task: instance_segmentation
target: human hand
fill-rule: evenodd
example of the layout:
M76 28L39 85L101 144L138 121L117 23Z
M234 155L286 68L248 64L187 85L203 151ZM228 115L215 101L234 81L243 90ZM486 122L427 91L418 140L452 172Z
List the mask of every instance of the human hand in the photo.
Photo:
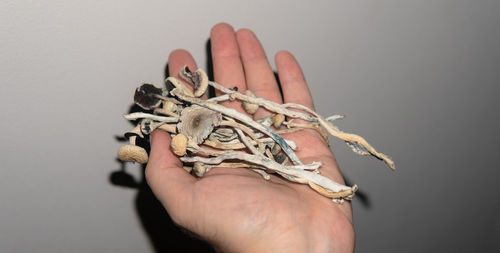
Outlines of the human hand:
M182 167L182 163L170 150L170 137L166 132L156 130L151 134L151 151L146 173L147 180L154 193L167 210L174 222L200 236L222 251L226 252L352 252L354 248L354 233L351 204L347 202L342 205L334 203L328 198L321 196L306 185L290 182L272 174L269 181L263 180L261 175L247 169L223 168L215 168L206 173L202 178L196 178L186 172ZM244 93L247 89L253 91L257 96L279 103L298 103L314 109L312 99L300 67L292 55L284 51L277 53L275 59L283 94L283 101L273 73L261 45L253 33L247 29L242 29L236 32L228 24L218 24L212 28L211 37L214 77L216 82L227 87L237 86L239 92ZM293 140L301 149L295 153L303 162L322 161L321 174L339 183L344 183L333 154L327 144L318 133L311 129L284 135L287 139ZM171 53L168 60L170 75L177 77L179 69L186 64L191 69L197 68L192 56L184 50L176 50ZM224 105L245 112L238 102L228 102ZM267 111L261 108L253 117L256 119L268 115Z

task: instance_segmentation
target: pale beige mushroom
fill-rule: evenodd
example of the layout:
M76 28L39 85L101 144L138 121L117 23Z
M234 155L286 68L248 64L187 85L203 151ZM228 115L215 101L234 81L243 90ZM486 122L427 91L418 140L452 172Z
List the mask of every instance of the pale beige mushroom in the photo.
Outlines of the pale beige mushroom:
M195 162L192 169L197 176L200 177L204 176L212 167L212 166L205 164L201 162Z
M204 70L199 68L194 72L191 72L187 66L185 66L180 70L179 74L181 78L193 85L194 89L194 96L197 97L201 97L206 91L208 87L208 76Z
M259 105L257 104L250 103L246 101L243 101L242 103L242 107L244 108L247 113L251 114L255 114L258 109L259 109ZM254 93L252 91L248 90L245 91L246 95L252 97L256 97Z
M180 121L177 125L178 131L189 139L194 141L195 143L200 144L205 140L212 131L214 127L219 125L222 120L222 114L196 105L193 105L182 110L181 114Z
M281 126L285 118L286 117L282 114L278 113L278 114L273 115L272 119L273 123L273 126L277 129L279 129Z
M129 139L130 143L130 144L135 145L136 139L137 137L144 138L144 136L142 133L141 128L141 124L137 124L132 130L125 133L124 136Z
M187 141L188 141L186 136L182 134L177 134L172 138L171 143L170 145L173 152L175 154L178 156L182 156L186 154L187 146Z
M177 109L177 107L175 103L171 101L166 100L162 102L162 106L159 108L154 109L154 113L157 114L161 114L170 116L174 117L178 117L179 116L176 111Z
M179 79L170 76L166 81L168 89L162 89L151 84L143 84L135 91L134 100L142 108L155 111L151 113L138 112L125 115L125 119L142 120L141 124L126 134L131 143L120 148L118 154L119 160L145 163L149 160L146 150L135 145L138 137L142 138L158 127L172 135L171 149L183 163L184 169L200 177L206 174L212 167L248 168L260 174L266 179L270 178L269 173L273 172L293 182L307 184L321 195L331 198L337 203L352 199L358 186L347 187L319 174L320 161L309 164L303 164L294 152L296 148L280 135L308 129L313 129L320 132L328 144L328 133L345 141L357 153L363 155L373 155L383 160L394 170L394 163L386 155L379 153L360 136L343 132L330 122L343 117L339 115L324 118L309 108L299 104L291 103L281 104L257 97L248 89L246 95L239 93L236 88L228 88L209 80L204 70L199 69L192 73L186 66L179 73ZM201 98L209 85L225 94L208 100ZM242 113L224 106L223 101L239 101L248 114ZM255 121L249 114L255 114L260 107L265 108L271 115ZM307 123L294 123L292 119L301 119ZM286 129L280 126L286 125ZM194 90L189 85L193 85Z
M138 124L134 129L125 133L124 136L129 139L129 144L122 146L118 151L118 157L121 161L128 162L137 162L142 164L148 162L148 155L145 149L136 145L136 141L137 137L144 138L141 129L141 124Z
M185 95L190 97L194 97L194 95L192 91L180 80L174 77L168 77L166 80L168 86L172 85L173 86L176 88L180 89Z
M177 130L175 125L163 124L157 128L167 132L172 133L177 133Z
M141 147L134 145L129 144L121 147L118 151L118 157L121 161L128 162L135 162L143 164L147 163L148 159L148 155L145 149Z

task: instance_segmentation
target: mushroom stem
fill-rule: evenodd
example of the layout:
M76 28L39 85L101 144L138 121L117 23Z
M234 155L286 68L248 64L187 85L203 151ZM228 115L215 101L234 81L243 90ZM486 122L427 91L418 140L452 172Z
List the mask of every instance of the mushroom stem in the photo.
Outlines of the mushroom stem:
M309 121L316 121L314 117L301 112L293 111L286 108L285 104L279 104L262 98L254 97L242 94L234 90L229 89L215 82L209 81L209 85L222 92L228 94L232 97L252 104L256 104L274 112L283 114L290 117L303 119ZM292 104L288 104L289 106Z
M166 80L166 82L171 84L176 88L182 90L182 92L188 96L193 97L194 97L194 95L192 91L180 80L174 77L168 77Z
M138 137L143 138L157 128L170 133L172 137L171 150L182 160L187 171L192 171L200 177L214 167L246 168L254 171L267 180L271 179L269 173L275 173L290 181L307 185L315 191L337 203L352 199L357 189L356 185L347 187L319 174L320 161L304 165L294 152L298 147L294 142L283 138L280 134L291 133L307 129L315 129L329 144L329 134L344 141L356 153L362 155L372 155L386 163L391 169L395 169L394 162L386 155L378 152L361 136L342 131L331 122L344 117L344 115L335 115L325 118L306 106L294 103L279 104L256 96L248 89L244 95L235 89L227 88L215 82L209 81L205 71L198 69L193 73L185 66L178 74L185 82L172 76L165 80L168 88L174 86L172 90L162 89L153 84L145 83L138 87L134 94L134 103L153 113L137 112L124 115L127 120L140 120L140 124L133 130L124 134L129 140L130 144L121 147L118 152L118 157L123 161L132 161L143 163L148 162L148 155L145 149L135 145ZM224 94L207 100L201 98L209 85ZM241 103L247 114L220 104L220 102L236 100ZM271 112L269 116L255 120L248 114L254 114L261 107ZM295 119L305 120L305 123L294 123ZM189 87L190 83L195 91Z
M232 120L226 120L221 122L220 125L225 126L229 126L233 127L240 137L242 142L246 145L247 144L253 147L248 141L241 131L243 131L253 139L257 144L259 148L259 149L263 151L258 153L263 153L264 146L254 134L252 130L249 128L243 125L233 121ZM238 132L240 130L241 134Z
M238 134L241 140L245 145L253 154L258 156L262 156L261 152L250 143L247 138L244 134L242 130L238 128L235 128L235 130ZM257 139L256 141L258 141Z
M152 114L140 112L134 112L136 113L132 113L123 115L124 118L128 120L134 120L143 118L144 119L149 119L166 123L175 123L179 121L179 118L175 117L168 117L160 116Z
M286 153L293 163L298 164L303 164L300 160L284 140L284 139L271 129L260 124L254 121L246 115L234 109L225 107L218 104L208 103L203 100L196 98L185 96L181 91L179 92L175 87L171 92L171 93L182 100L219 112L225 115L246 123L250 126L264 133L275 140L282 148L285 153Z
M306 168L309 170L314 170L320 167L322 162L315 162L305 165L285 166L277 163L271 159L261 156L252 155L241 152L231 152L214 158L196 157L181 157L180 159L184 162L201 162L205 164L209 164L216 165L221 163L226 160L242 160L250 163L259 165L271 170L296 178L304 179L301 182L310 182L320 186L330 192L334 193L352 190L352 188L335 182L319 174L305 170ZM298 167L304 168L299 170Z
M157 128L167 132L175 134L177 133L176 126L167 124L163 124L161 125Z
M225 94L223 95L222 95L208 99L205 101L210 102L216 103L223 102L229 100L230 100L230 98L229 94Z
M287 126L287 129L276 131L280 134L285 133L289 133L305 129L312 129L318 132L322 137L326 143L329 143L329 138L327 132L316 123L312 123L304 124L294 123L292 118L292 120L291 120L287 122L283 122L283 124Z
M137 136L133 135L135 136L131 136L129 139L130 146L131 145L136 145L136 142Z
M255 98L239 93L238 92L227 88L215 82L210 81L209 83L212 87L240 100L255 104L262 106L271 111L283 114L289 117L303 119L312 122L319 122L321 126L325 128L331 135L350 143L356 143L364 148L372 155L385 162L391 169L395 170L394 162L385 154L377 152L365 139L358 135L346 133L341 131L329 121L324 118L306 106L299 104L292 103L280 104L260 98ZM301 112L293 111L286 108L298 109L313 115L312 116ZM330 119L336 118L334 117Z

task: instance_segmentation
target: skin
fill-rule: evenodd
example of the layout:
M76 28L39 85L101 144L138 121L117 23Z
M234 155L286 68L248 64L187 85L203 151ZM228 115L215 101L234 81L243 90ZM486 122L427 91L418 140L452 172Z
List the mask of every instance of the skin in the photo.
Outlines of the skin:
M354 231L351 204L348 200L343 205L336 204L315 192L307 186L290 182L271 174L271 180L265 182L259 174L247 169L221 168L214 168L201 178L197 178L189 174L182 168L182 164L169 148L171 137L166 133L157 129L151 136L151 149L150 158L146 170L146 178L153 191L169 213L173 221L211 243L218 251L225 252L354 252ZM211 36L214 77L215 81L227 87L238 86L238 91L243 93L248 89L254 92L257 96L280 103L287 102L299 103L314 109L312 98L300 67L295 59L289 52L281 51L276 54L275 61L282 87L284 100L283 102L272 70L261 45L254 33L247 29L234 30L230 25L223 23L214 26L211 31ZM321 161L325 164L320 169L322 174L340 183L344 182L334 156L330 149L319 134L311 130L306 130L301 132L286 134L285 138L295 141L300 148L296 155L304 162ZM196 64L192 56L185 50L175 50L168 56L170 75L178 77L178 72L183 65L188 65L190 69L197 69ZM232 101L225 104L244 113L240 103ZM253 119L265 116L270 112L260 108Z

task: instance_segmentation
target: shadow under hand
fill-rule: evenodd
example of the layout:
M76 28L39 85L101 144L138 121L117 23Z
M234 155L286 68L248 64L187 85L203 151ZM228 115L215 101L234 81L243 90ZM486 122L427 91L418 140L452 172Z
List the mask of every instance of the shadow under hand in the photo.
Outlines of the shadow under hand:
M158 253L163 252L215 252L209 244L196 238L188 232L177 226L171 219L169 215L157 198L155 196L145 180L145 165L142 166L141 177L138 181L132 174L126 172L126 164L116 159L120 164L120 169L114 171L109 174L109 180L112 185L128 188L137 189L137 194L135 200L135 207L143 228L149 238L154 251ZM137 145L145 148L149 152L149 144L147 135L145 139L137 138ZM133 105L129 108L129 113L143 111L140 107ZM114 136L118 142L128 142L127 138L120 136ZM139 122L130 122L134 125Z
M135 200L136 209L141 221L141 223L151 242L156 252L214 252L211 246L207 243L192 236L186 231L175 225L162 205L154 195L154 194L143 178L140 184L137 196ZM143 171L142 175L144 175L145 166L143 166Z
M353 199L356 199L360 201L363 207L367 208L365 209L370 209L372 206L372 204L368 195L362 190L358 189L355 194L355 198ZM344 175L344 180L347 186L348 185L352 185L350 181Z

